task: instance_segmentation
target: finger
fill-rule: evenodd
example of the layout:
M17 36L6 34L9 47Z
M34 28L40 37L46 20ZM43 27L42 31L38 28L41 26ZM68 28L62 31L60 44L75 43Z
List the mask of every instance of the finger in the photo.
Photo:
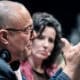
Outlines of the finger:
M63 53L64 53L69 50L72 46L68 40L64 38L61 38L61 40L63 44L63 48L62 49Z
M80 51L80 41L78 44L73 47L75 49L78 51Z

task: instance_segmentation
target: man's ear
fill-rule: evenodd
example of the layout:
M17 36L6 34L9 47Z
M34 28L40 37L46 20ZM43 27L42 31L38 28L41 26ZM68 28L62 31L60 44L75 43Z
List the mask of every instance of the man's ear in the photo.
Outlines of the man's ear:
M8 45L8 40L7 36L8 38L8 34L7 30L1 29L0 32L0 42L6 45L7 43Z

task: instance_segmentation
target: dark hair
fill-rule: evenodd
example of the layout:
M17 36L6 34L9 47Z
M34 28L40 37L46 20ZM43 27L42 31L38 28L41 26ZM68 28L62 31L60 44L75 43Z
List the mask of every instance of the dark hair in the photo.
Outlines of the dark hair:
M33 19L34 30L36 31L36 32L41 34L45 28L46 26L53 27L55 29L56 33L56 38L54 44L55 45L53 51L52 51L50 56L45 60L43 61L42 66L44 69L49 68L47 67L51 67L52 63L53 65L57 57L61 52L61 45L62 47L61 43L62 44L60 39L61 35L61 24L57 21L59 20L57 20L50 14L43 12L36 12L38 13L34 13L32 17Z

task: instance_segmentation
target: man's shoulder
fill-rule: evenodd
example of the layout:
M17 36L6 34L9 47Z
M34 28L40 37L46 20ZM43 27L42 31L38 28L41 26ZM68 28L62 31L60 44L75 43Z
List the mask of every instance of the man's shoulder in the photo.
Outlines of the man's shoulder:
M12 70L8 63L7 63L2 59L0 59L0 80L17 80L16 76Z

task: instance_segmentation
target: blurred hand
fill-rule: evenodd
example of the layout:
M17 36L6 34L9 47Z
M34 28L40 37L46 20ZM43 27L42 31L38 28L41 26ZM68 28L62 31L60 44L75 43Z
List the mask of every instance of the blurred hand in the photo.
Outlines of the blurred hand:
M69 41L64 38L61 39L64 44L64 48L63 46L62 51L63 51L66 62L66 65L63 71L72 79L75 73L76 73L78 72L75 72L77 68L80 64L79 65L80 61L80 43L76 44L78 45L72 46L69 42ZM78 74L79 74L80 73L78 73Z

